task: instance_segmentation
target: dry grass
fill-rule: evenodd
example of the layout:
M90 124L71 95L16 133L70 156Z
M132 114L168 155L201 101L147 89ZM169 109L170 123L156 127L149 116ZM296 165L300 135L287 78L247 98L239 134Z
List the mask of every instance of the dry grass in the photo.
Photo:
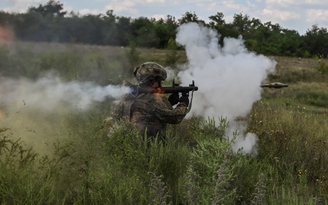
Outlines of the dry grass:
M273 75L271 77L272 80L280 80L284 82L292 84L301 81L307 81L326 82L327 78L328 77L324 76L318 72L318 67L320 66L320 62L327 62L327 60L320 59L320 60L316 59L302 58L303 59L298 58L284 57L275 57L273 58L277 61L277 65L276 68L277 72Z

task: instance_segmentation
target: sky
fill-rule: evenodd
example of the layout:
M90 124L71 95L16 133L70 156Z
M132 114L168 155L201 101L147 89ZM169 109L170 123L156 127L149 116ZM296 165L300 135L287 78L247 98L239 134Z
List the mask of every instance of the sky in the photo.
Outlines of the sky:
M209 22L208 17L220 12L224 14L224 19L229 24L233 18L234 14L240 14L247 15L251 18L259 19L263 23L268 22L277 23L284 28L297 31L302 35L315 24L321 27L328 27L328 0L220 0L131 0L59 0L64 6L64 10L69 12L73 11L82 15L87 14L104 14L109 10L113 10L114 15L136 18L140 17L157 18L164 18L168 15L173 16L179 19L187 12L195 13L200 19ZM26 12L30 6L37 6L40 4L46 4L49 0L0 0L0 10L8 12Z

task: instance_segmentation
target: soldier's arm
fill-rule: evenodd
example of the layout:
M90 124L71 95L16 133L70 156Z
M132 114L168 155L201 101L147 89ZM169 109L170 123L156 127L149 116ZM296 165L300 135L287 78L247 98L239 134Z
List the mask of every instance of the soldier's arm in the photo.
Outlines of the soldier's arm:
M159 103L155 106L154 105L153 111L155 114L159 119L161 121L171 124L177 124L181 122L187 114L188 110L187 106L183 104L179 104L174 108L172 108L172 107L167 99L163 97L161 101L155 103Z

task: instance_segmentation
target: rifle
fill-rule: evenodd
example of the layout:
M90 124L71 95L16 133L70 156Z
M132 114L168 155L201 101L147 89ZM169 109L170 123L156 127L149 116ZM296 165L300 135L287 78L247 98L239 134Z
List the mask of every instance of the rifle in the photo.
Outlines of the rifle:
M166 87L153 88L151 87L139 87L138 85L134 85L130 86L131 94L135 95L143 93L158 93L162 94L171 93L181 93L183 97L184 96L189 96L189 92L192 91L197 91L198 89L197 85L196 87L193 80L191 85L190 83L189 86L180 86L180 85L175 83L173 79L172 83L172 86Z

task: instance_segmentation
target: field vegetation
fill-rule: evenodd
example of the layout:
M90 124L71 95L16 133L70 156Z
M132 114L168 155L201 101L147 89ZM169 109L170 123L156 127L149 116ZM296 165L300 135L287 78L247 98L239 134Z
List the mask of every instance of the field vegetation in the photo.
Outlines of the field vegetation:
M103 121L110 113L110 99L96 104L92 109L84 112L56 112L46 115L37 112L27 115L25 121L21 121L19 133L4 122L16 113L0 103L0 204L7 204L191 204L284 204L288 205L303 204L328 205L328 154L327 149L328 117L328 87L327 60L308 58L276 57L272 56L277 62L277 71L268 77L268 81L288 83L289 88L277 89L263 88L262 99L254 103L251 111L247 117L240 119L248 123L248 131L254 133L259 137L258 146L258 153L256 157L245 155L240 152L232 152L230 142L225 139L225 129L229 122L222 118L218 124L212 119L202 119L196 118L185 120L179 125L170 126L168 132L168 144L164 147L156 142L144 143L135 131L128 128L124 122L109 137L103 128ZM68 44L16 42L0 45L0 77L8 77L15 79L23 77L34 80L51 70L55 70L58 75L66 81L91 81L102 85L122 83L122 79L131 79L132 67L146 61L157 61L165 66L185 62L186 58L183 50L135 48L132 44L128 47L116 47ZM38 132L39 128L46 129L45 124L50 125L47 131Z

